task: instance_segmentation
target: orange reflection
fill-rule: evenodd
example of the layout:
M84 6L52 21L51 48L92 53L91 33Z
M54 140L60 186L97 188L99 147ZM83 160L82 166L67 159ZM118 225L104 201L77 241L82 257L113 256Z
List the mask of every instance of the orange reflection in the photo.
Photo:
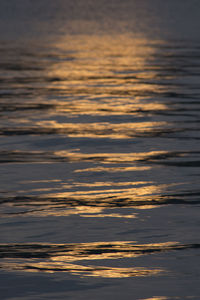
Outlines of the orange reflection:
M112 172L110 173L119 172L124 172L141 171L149 170L152 168L150 167L145 166L143 167L139 166L135 166L135 167L104 167L98 167L82 169L78 169L74 171L75 173L86 172Z
M111 267L101 266L94 266L90 265L86 266L79 265L60 262L53 263L49 262L39 262L37 263L20 264L12 263L3 263L2 268L10 271L14 271L37 272L53 273L58 272L68 272L73 275L77 275L83 277L90 277L113 278L121 278L136 277L153 276L162 274L165 271L162 269L138 268L130 268L132 267L124 268Z
M55 157L61 158L71 162L84 161L98 162L105 163L130 163L144 161L144 162L149 161L153 161L159 158L164 158L171 154L167 151L152 151L148 152L128 153L111 153L99 153L82 153L78 151L77 152L61 151L57 151L54 153Z
M57 95L49 102L44 102L44 108L47 104L49 116L60 115L64 116L69 115L73 116L80 115L100 116L123 115L132 115L141 116L145 113L150 115L156 112L168 110L168 106L157 100L152 100L152 95L162 93L165 89L162 84L156 83L160 66L153 65L157 50L155 44L147 38L132 36L127 34L107 35L69 35L52 45L55 50L53 54L57 59L53 62L47 65L45 71L45 78L48 80L45 83L46 94L50 91L52 95ZM89 137L102 136L108 137L108 133L104 130L118 131L120 128L112 124L95 123L91 124L77 124L78 128L73 124L60 124L55 122L50 123L40 122L37 126L51 126L56 129L71 136L87 136ZM132 130L134 129L142 131L167 125L163 122L161 123L153 122L144 122L141 119L139 124L130 124ZM109 136L113 138L123 138L128 137L126 123L120 125L123 132L113 133ZM56 101L60 95L61 99ZM71 128L73 132L68 129Z
M49 130L56 133L65 134L70 137L77 137L100 138L109 138L122 139L136 137L142 135L146 135L153 136L163 132L163 127L169 125L168 123L164 122L154 122L122 123L118 124L110 123L59 123L55 121L41 121L36 123L39 129L41 127L47 131Z
M164 184L162 185L148 185L140 187L134 188L128 187L130 188L112 189L91 190L86 191L82 190L81 190L70 192L55 193L54 192L53 197L59 198L67 198L75 196L77 197L81 196L83 200L86 197L90 197L91 194L95 202L95 198L98 199L99 197L104 198L104 196L110 197L114 196L118 197L119 194L123 198L129 198L129 200L141 200L154 195L159 195L163 190L169 186L169 185ZM52 194L48 194L47 196L52 196ZM138 197L142 196L142 199Z
M42 209L42 202L41 202L39 211L31 211L32 215L36 214L37 215L47 216L52 215L59 216L78 215L82 217L112 217L131 218L135 218L136 214L132 214L126 215L122 209L127 207L142 208L154 208L165 200L160 195L163 189L167 188L168 185L146 185L144 186L131 188L130 185L128 188L124 187L120 189L108 189L92 190L81 190L70 192L64 192L51 194L47 194L47 199L49 196L53 200L52 204L48 204L44 206L44 209ZM114 209L118 207L122 208L120 214L116 214L113 212L109 213L109 212L102 214L105 209ZM64 203L62 199L67 199ZM56 201L55 208L53 202ZM32 202L31 205L35 205ZM152 202L154 206L151 205ZM59 203L61 199L61 203ZM39 203L35 204L38 205ZM102 185L103 188L103 182Z
M171 242L152 244L137 244L134 242L128 242L120 241L118 242L98 242L90 243L68 244L18 244L0 245L0 248L2 260L2 268L8 270L19 270L27 272L48 272L52 273L57 272L68 272L74 275L89 276L111 278L118 278L142 276L152 276L161 274L166 271L160 268L130 267L130 260L128 263L129 267L120 267L91 265L88 261L101 260L106 264L106 260L118 260L124 258L137 258L138 256L147 255L182 249L185 247L176 243L169 243ZM80 264L74 264L77 260Z
M137 299L140 300L166 300L170 298L163 296L159 297L161 296L156 297L158 296L155 297L142 299ZM175 297L175 299L180 299L176 297Z
M36 162L43 163L68 162L89 162L93 163L97 162L111 164L127 164L127 163L131 164L131 167L140 169L148 167L145 165L133 165L133 163L139 163L141 162L150 163L164 160L168 158L178 158L183 157L188 155L188 152L158 151L140 152L118 153L114 152L110 153L81 153L79 149L73 149L73 151L67 151L63 150L59 151L17 151L19 150L11 151L1 151L2 162L25 163L32 163ZM52 179L51 182L59 182L59 179ZM49 182L42 179L40 182Z
M123 115L136 115L141 116L145 113L154 113L158 111L163 111L169 109L165 104L157 102L153 103L149 103L145 100L136 98L135 96L134 101L124 97L113 97L113 99L102 99L102 97L109 97L105 94L100 97L96 96L96 100L91 99L91 100L86 99L82 100L71 100L70 102L64 103L64 101L52 100L51 103L51 109L48 110L49 115L53 115L59 113L62 115L69 114L73 116L78 115L88 115L94 116L98 115L100 116ZM49 104L46 103L47 109ZM90 98L89 94L87 98Z
M56 181L57 186L42 188L29 189L29 193L33 193L33 195L25 196L22 195L17 197L17 201L13 198L3 204L4 210L4 214L9 217L13 216L15 214L24 216L28 215L45 216L64 216L77 215L81 217L118 218L137 218L135 211L126 213L126 209L132 208L137 209L151 209L159 206L160 205L166 205L170 203L170 195L165 195L165 191L175 184L166 184L156 185L152 182L139 181L137 182L114 182L110 181L94 182L80 182L70 181L66 183L61 181ZM39 193L41 194L34 196L34 193Z
M169 106L154 96L167 92L168 87L159 82L159 71L163 68L155 63L157 47L149 38L132 36L127 34L118 35L69 35L51 45L48 56L44 61L43 72L34 83L35 98L34 103L29 100L25 103L20 103L13 104L13 111L17 109L20 113L16 121L14 113L10 125L13 121L13 127L5 130L2 134L18 133L33 134L62 134L72 137L105 138L118 139L132 138L140 136L146 136L151 137L172 132L172 124L153 120L146 120L147 117L170 110ZM121 117L133 115L133 121L116 123L112 118L106 118L115 115ZM22 110L36 109L38 114L28 114L20 111L20 106ZM108 122L100 120L103 115ZM84 123L81 120L85 117ZM75 117L79 117L78 122Z

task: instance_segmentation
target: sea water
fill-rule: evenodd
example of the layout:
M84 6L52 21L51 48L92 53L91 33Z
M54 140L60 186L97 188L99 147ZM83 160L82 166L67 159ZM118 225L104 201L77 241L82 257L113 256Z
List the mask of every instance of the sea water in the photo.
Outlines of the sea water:
M13 1L0 2L0 120L0 169L1 173L0 190L0 200L1 216L0 227L1 299L23 300L48 299L134 299L139 300L200 299L199 276L200 251L199 226L200 181L199 177L200 155L200 48L199 27L200 1L163 1L159 0L141 1L48 1Z

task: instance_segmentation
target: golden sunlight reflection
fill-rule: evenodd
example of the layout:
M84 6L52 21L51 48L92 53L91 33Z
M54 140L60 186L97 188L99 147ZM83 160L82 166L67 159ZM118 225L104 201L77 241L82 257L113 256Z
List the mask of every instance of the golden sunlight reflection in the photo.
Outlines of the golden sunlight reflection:
M154 137L166 135L181 130L174 122L166 122L161 118L152 118L170 112L172 107L162 100L163 93L168 93L168 85L163 85L161 72L163 68L156 63L156 57L159 45L163 45L163 41L154 42L146 37L133 36L129 34L101 35L83 35L67 35L56 41L52 41L49 45L48 54L44 48L41 56L42 64L42 71L32 71L35 75L28 79L24 76L25 83L18 83L17 88L21 91L28 90L34 97L34 101L28 97L25 101L15 101L10 109L7 103L3 103L10 113L9 124L5 117L0 135L62 135L73 138L86 138L131 139L141 137ZM33 114L34 109L37 113ZM135 171L130 169L126 171Z
M149 161L153 161L160 157L160 158L164 157L165 158L171 153L167 151L156 151L144 152L132 153L134 152L128 153L83 153L79 152L79 148L78 150L73 152L67 151L57 151L54 153L55 157L60 158L66 159L68 161L73 162L84 161L88 161L95 162L95 161L103 163L109 163L109 164L113 163L117 164L118 163L130 163L144 161L144 162Z
M52 109L48 114L53 115L56 113L64 114L79 115L88 115L86 114L103 116L118 115L142 115L143 112L153 113L157 111L163 111L169 109L165 104L156 102L154 103L149 103L142 99L134 99L134 100L120 97L118 98L113 97L113 101L111 101L110 96L108 100L99 98L98 96L96 100L90 99L92 100L75 100L67 101L67 103L60 102L55 100L51 102ZM101 93L101 97L107 97L109 95L102 95ZM133 94L133 89L132 92Z
M60 216L64 217L74 215L78 215L79 217L86 218L116 218L133 219L137 218L137 214L135 213L128 214L124 213L121 208L120 213L115 213L106 211L103 215L102 211L103 213L106 209L103 207L98 207L96 208L92 206L77 206L76 208L68 209L63 208L65 207L57 208L50 208L42 207L41 205L40 209L31 210L27 210L25 214L23 211L23 215L40 216L44 217L53 216L59 217ZM19 211L17 213L19 216Z
M0 245L2 268L12 271L16 270L28 272L47 272L51 273L58 272L68 272L74 275L89 276L111 278L119 278L141 276L151 276L161 274L167 270L160 268L130 267L130 261L123 261L129 264L129 267L123 266L118 267L114 266L109 266L111 260L127 259L136 258L140 256L153 254L182 249L184 246L177 243L165 242L167 243L141 244L131 241L113 241L111 242L100 242L71 244L18 244ZM105 266L91 265L89 261L103 261ZM108 264L106 264L106 260L108 260ZM78 262L78 264L74 264L74 262Z
M64 206L63 204L60 205L56 203L56 205L52 204L44 204L44 202L37 202L37 204L35 203L20 204L16 205L16 209L13 208L13 204L9 203L4 206L4 215L2 212L0 215L12 218L14 214L24 216L34 216L47 217L51 216L60 217L65 217L73 215L77 215L83 218L117 218L130 219L137 218L137 213L128 213L127 215L125 208L120 208L120 213L116 213L114 209L112 208L107 209L106 207L102 206L89 206L78 205L74 207L67 207L67 205ZM11 209L13 213L9 214L9 212Z
M17 150L13 151L1 151L1 162L26 163L53 163L66 162L70 163L81 162L85 162L107 164L116 164L117 168L125 167L118 164L131 164L127 168L131 167L134 170L146 170L152 166L152 164L157 162L172 158L179 158L183 157L188 156L188 152L174 151L160 151L138 152L123 152L119 153L115 152L108 153L100 152L94 153L96 152L88 153L80 152L80 148L76 148L71 151L67 150L53 151L21 151ZM52 179L51 182L59 182L59 179ZM46 182L42 178L40 182ZM147 167L147 162L149 164ZM155 168L155 163L153 167Z
M157 135L158 133L162 133L164 125L167 126L166 130L170 130L169 123L165 122L146 122L122 123L118 124L106 122L106 123L101 122L97 123L59 123L55 121L40 121L35 124L38 128L43 128L47 131L50 130L56 133L64 134L70 137L78 137L99 138L103 138L124 139L131 138L135 136L142 135Z
M85 162L107 164L116 164L115 168L116 167L123 171L124 170L148 170L148 168L151 168L151 165L146 165L146 163L150 163L169 158L174 157L172 156L182 157L186 155L185 153L172 152L166 151L135 152L131 152L119 153L115 152L109 153L98 152L100 153L86 153L80 152L80 149L73 149L73 151L69 151L63 150L52 152L54 151L49 151L45 152L41 151L33 151L29 152L19 151L9 151L11 152L2 151L1 155L2 154L7 157L8 156L11 161L20 163L27 162L32 162L30 163L39 162L47 163L64 162ZM119 165L120 164L132 164L126 167ZM57 179L52 179L52 182L60 181ZM79 172L82 170L75 170L75 172ZM42 178L40 182L45 182ZM142 165L143 161L145 165ZM115 169L110 169L113 171ZM82 169L83 171L86 169Z
M86 218L91 217L106 218L108 217L113 218L125 218L129 219L136 218L137 216L137 215L133 213L131 214L125 215L127 214L120 214L114 213L108 214L110 213L102 214L98 214L94 216L94 215L89 214L89 215L84 212L84 215L80 215L83 217L88 217Z
M162 269L138 268L131 267L125 268L117 267L95 266L90 265L86 266L79 265L60 262L53 263L45 262L40 262L36 263L31 263L24 264L8 263L3 263L1 268L13 271L18 270L16 271L35 272L42 272L49 273L62 272L66 272L83 277L90 277L113 278L121 278L136 277L153 276L160 275L165 271Z
M130 66L134 66L137 71L141 70L142 72L145 62L156 52L154 44L150 39L135 37L127 34L119 35L107 35L68 35L55 43L54 46L63 52L63 56L66 55L67 60L62 60L62 68L58 68L59 62L54 64L49 67L49 74L53 73L55 75L63 77L67 79L70 78L77 78L77 74L81 80L83 77L96 74L101 82L102 79L100 75L106 73L108 77L107 79L112 82L112 78L109 77L113 72L112 66L117 65L121 67L121 71L127 68L130 70ZM75 64L76 68L71 68L74 64L75 59L79 60L79 64ZM148 73L154 75L156 71L152 71ZM122 75L119 69L118 76ZM61 85L62 83L57 82L56 84ZM91 81L93 78L88 77Z
M59 114L63 116L67 114L72 116L79 115L101 116L120 115L132 115L141 116L145 113L152 114L159 111L164 111L169 109L167 105L157 100L152 100L152 96L167 91L163 85L158 83L160 67L152 64L156 56L156 44L147 38L132 36L128 34L107 35L68 35L52 44L52 55L55 59L46 64L45 73L46 80L45 85L46 93L51 92L52 97L50 102L38 97L38 104L42 99L44 107L49 107L48 114L53 116ZM115 126L111 128L107 125L97 123L92 125L86 124L79 124L80 131L75 134L82 136L84 132L90 130L85 134L90 137L99 136L98 132L106 129L119 130ZM166 125L165 123L141 122L136 129L141 131L158 126L162 126ZM47 124L62 131L69 131L68 127L71 127L74 131L78 131L74 124L62 124ZM118 138L123 137L128 135L123 132L118 134ZM38 88L43 87L42 83L38 83ZM41 122L41 126L48 125L44 122ZM122 124L124 128L127 132L126 124ZM93 130L97 130L96 135ZM164 42L159 41L160 45ZM74 134L69 132L70 136Z
M91 182L81 182L71 181L67 182L61 181L56 181L56 185L55 187L37 188L29 189L30 196L26 197L26 191L20 191L22 196L18 196L17 201L11 199L1 205L4 207L4 214L8 217L14 214L18 215L27 216L27 215L48 217L49 216L67 216L76 215L80 217L107 218L122 218L126 219L137 218L137 214L135 211L127 213L127 209L131 208L138 209L150 209L155 208L161 205L167 205L170 198L170 196L165 196L165 191L176 184L153 184L155 183L150 181L126 182L101 181ZM37 181L32 183L37 185ZM26 185L27 181L23 183ZM35 194L39 192L39 195Z
M165 300L170 299L170 298L163 296L156 296L156 297L141 299L137 299L140 300ZM174 299L180 299L176 297L175 297Z
M31 134L62 134L73 137L124 139L142 136L153 136L171 131L173 126L169 122L150 120L152 115L162 114L170 109L168 105L154 96L168 92L168 87L161 83L160 72L163 67L156 64L157 44L163 45L162 41L153 42L146 37L133 36L128 34L105 35L67 35L49 45L49 52L42 57L43 69L34 83L34 102L28 98L24 103L13 103L13 112L18 111L18 117L13 113L8 124L13 123L12 132ZM111 115L121 117L133 115L136 120L118 123L110 121L107 117ZM32 109L37 109L37 114L26 114ZM10 134L10 130L6 130L1 134ZM19 88L23 89L24 85L19 83ZM108 120L102 122L100 116ZM71 121L79 117L78 122ZM86 118L82 123L80 118ZM28 90L30 84L28 80Z
M150 170L151 168L152 167L142 166L144 167L138 166L134 166L136 167L97 167L81 169L78 169L74 171L75 173L88 172L108 172L112 173L117 172L124 172L141 171Z
M127 198L134 200L139 200L142 195L142 197L141 201L145 196L147 197L161 194L162 191L168 187L170 186L166 184L161 184L163 185L149 185L138 187L130 188L132 187L126 188L126 187L118 189L117 188L113 189L89 190L81 190L70 192L64 192L51 194L47 194L46 196L60 198L65 198L72 197L74 196L79 197L79 196L83 198L91 196L94 200L95 203L95 198L98 199L99 197L104 198L104 196L110 197L114 196L118 197L118 195L122 197L123 198Z

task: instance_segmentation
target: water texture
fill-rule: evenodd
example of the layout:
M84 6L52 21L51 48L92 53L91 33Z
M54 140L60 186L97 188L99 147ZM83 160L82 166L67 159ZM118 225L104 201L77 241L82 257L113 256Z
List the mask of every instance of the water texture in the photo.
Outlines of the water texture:
M24 299L133 299L140 300L199 299L199 256L200 252L199 227L200 184L199 177L200 155L200 41L198 32L200 5L196 0L167 2L159 1L90 1L70 3L66 1L13 1L1 1L0 85L0 169L1 173L0 190L0 257L1 299L19 300Z

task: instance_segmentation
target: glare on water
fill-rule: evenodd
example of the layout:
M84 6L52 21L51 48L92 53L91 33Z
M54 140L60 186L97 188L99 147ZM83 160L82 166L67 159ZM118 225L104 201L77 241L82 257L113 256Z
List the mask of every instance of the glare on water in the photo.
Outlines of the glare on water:
M2 35L0 49L2 59L0 63L0 165L1 173L0 194L1 236L0 253L2 281L5 287L2 291L3 299L67 299L110 299L110 295L116 299L160 300L169 299L198 299L200 290L197 282L199 275L198 263L199 247L199 169L200 163L199 136L199 99L200 95L199 78L200 71L199 56L200 46L196 31L198 5L194 8L193 1L189 3L176 1L161 6L161 1L146 1L102 2L102 6L95 1L84 4L59 0L46 5L47 10L29 1L16 7L16 15L8 11L14 4L1 3L3 11L7 11L7 20L2 16L0 24L7 23L7 28ZM190 11L193 17L187 25L182 25L185 13ZM15 283L12 292L8 286L10 275ZM20 281L26 286L19 291ZM174 13L179 8L179 16ZM28 285L31 291L26 291Z

